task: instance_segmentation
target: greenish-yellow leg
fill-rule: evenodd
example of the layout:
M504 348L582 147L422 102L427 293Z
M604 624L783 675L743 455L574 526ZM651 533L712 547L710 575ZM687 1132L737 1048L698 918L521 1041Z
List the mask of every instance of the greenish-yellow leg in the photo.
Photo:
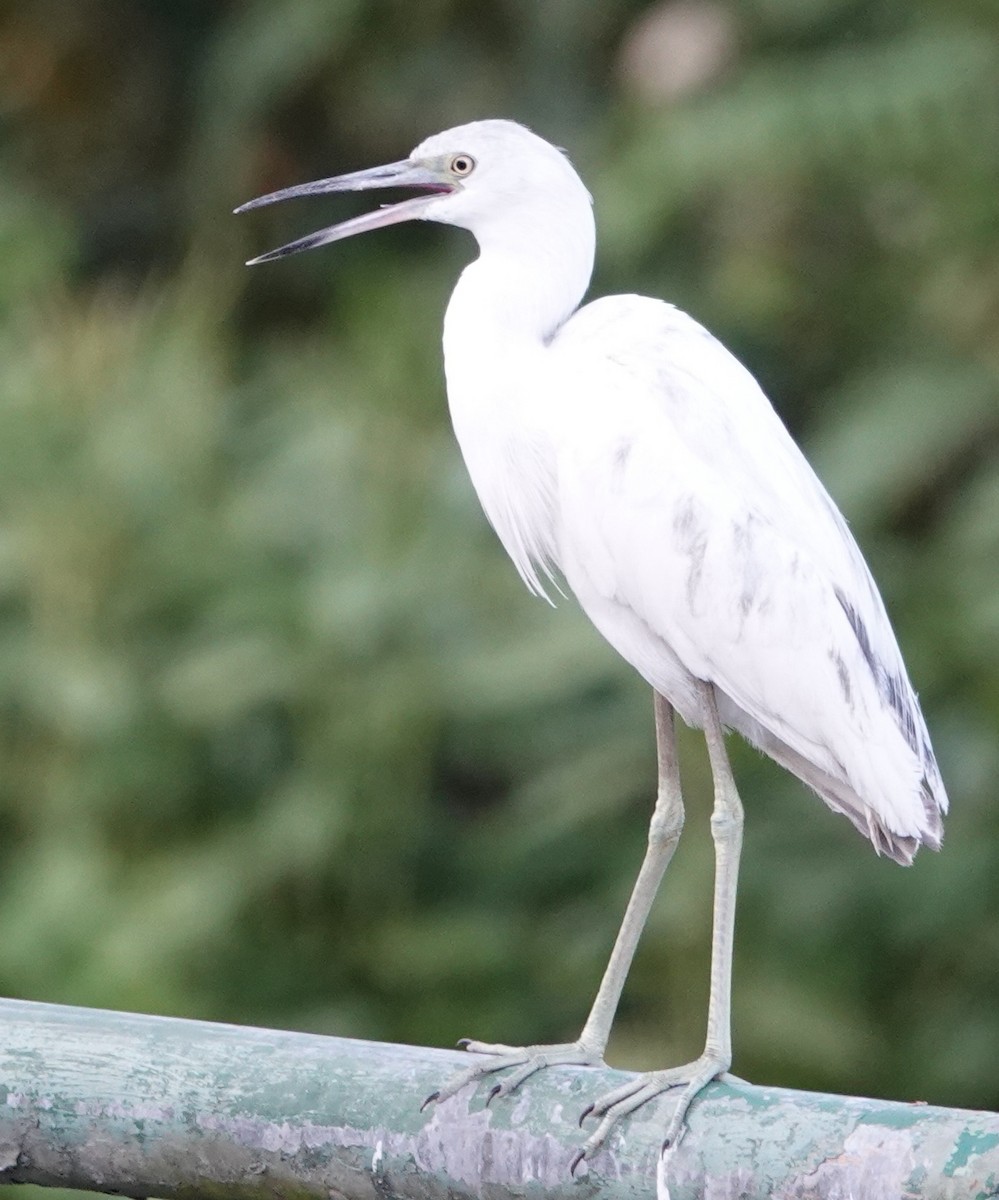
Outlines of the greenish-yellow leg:
M706 1045L700 1057L688 1065L641 1075L599 1099L584 1115L594 1114L603 1120L575 1157L573 1167L601 1146L613 1124L665 1090L682 1088L665 1133L663 1149L675 1146L685 1127L686 1112L699 1092L713 1079L726 1073L731 1062L730 1006L733 938L738 869L742 840L743 812L727 756L712 685L702 684L702 704L704 727L714 783L714 805L711 822L716 861L710 994Z
M449 1098L469 1083L508 1067L512 1072L492 1088L488 1100L511 1092L538 1070L551 1065L601 1065L619 999L641 934L660 883L679 839L684 815L676 754L673 709L659 694L654 695L658 756L658 788L645 857L591 1012L578 1039L573 1043L517 1047L466 1040L462 1043L469 1052L490 1056L486 1062L474 1065L454 1076L437 1092L428 1097L424 1105ZM609 1111L604 1121L609 1129L613 1119Z

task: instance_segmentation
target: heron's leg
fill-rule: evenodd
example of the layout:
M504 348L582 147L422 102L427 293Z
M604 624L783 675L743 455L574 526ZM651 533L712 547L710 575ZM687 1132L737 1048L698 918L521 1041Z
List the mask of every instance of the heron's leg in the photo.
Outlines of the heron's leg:
M659 887L677 845L685 821L676 750L674 709L659 693L653 693L657 742L658 772L657 796L649 828L647 849L598 992L579 1040L581 1044L592 1048L600 1060L603 1056L624 984L637 946Z
M684 815L676 751L673 707L660 695L654 692L654 703L658 765L658 787L645 856L603 977L588 1018L576 1043L517 1047L466 1040L461 1043L469 1052L490 1055L491 1061L471 1067L452 1078L424 1103L449 1098L469 1082L507 1067L516 1069L493 1088L488 1099L511 1092L542 1067L553 1065L601 1065L618 1003L643 927L682 830Z
M674 1145L682 1134L690 1103L709 1081L727 1072L731 1062L731 975L738 868L742 841L743 811L726 753L713 685L701 684L704 727L714 783L714 803L711 824L716 860L710 993L706 1045L701 1057L686 1066L641 1075L603 1097L586 1112L603 1118L599 1126L577 1154L573 1167L600 1147L614 1123L665 1090L683 1087L665 1133L664 1149Z

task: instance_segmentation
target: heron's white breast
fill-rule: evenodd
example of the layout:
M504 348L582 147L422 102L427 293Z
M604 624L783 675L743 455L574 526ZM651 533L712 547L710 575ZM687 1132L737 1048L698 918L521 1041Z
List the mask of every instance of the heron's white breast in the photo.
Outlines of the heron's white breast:
M545 582L556 568L556 494L555 459L543 399L543 379L546 367L543 347L529 343L508 345L502 354L493 353L489 345L456 335L454 323L446 324L444 343L448 398L453 427L470 477L484 511L521 576L532 593L547 596Z

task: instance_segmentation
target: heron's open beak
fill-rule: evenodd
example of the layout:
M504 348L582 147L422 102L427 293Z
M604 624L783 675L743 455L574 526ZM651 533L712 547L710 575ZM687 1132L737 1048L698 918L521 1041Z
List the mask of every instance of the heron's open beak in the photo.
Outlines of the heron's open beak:
M395 163L294 186L259 197L236 208L234 212L239 213L288 199L344 191L361 191L382 188L417 188L434 194L386 206L311 234L248 261L247 265L254 265L310 249L366 231L422 217L425 209L437 196L455 191L459 185L425 164L404 160Z

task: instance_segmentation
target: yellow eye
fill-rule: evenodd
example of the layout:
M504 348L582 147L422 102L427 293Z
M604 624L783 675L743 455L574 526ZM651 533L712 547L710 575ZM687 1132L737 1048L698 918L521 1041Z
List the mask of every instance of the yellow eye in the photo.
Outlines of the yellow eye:
M464 153L453 156L449 163L449 169L452 174L461 177L467 176L471 173L475 166L475 160L469 155Z

